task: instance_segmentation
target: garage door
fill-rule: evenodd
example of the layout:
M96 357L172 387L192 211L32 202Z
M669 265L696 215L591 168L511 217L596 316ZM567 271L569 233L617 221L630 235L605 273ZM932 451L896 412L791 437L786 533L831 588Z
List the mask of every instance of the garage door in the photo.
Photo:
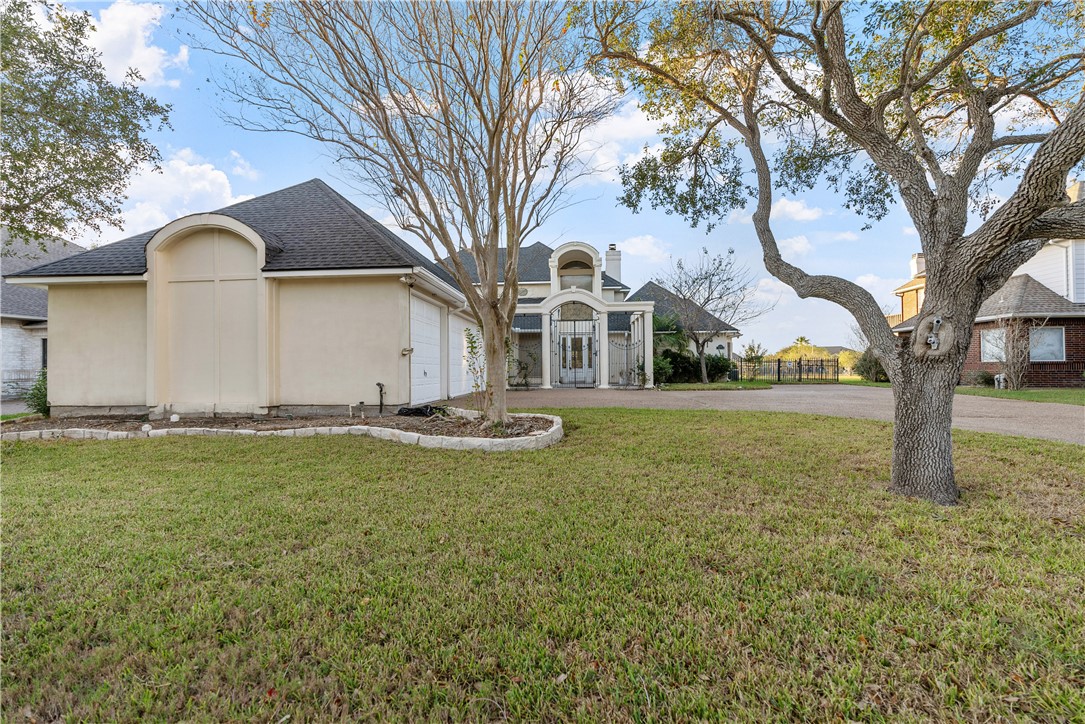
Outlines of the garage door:
M467 361L467 346L465 336L466 329L471 329L477 336L479 332L477 326L459 316L449 316L448 352L449 368L449 396L453 397L471 393L474 381L470 373Z
M439 307L423 299L411 296L411 346L413 350L411 357L411 405L417 405L441 399L441 316Z

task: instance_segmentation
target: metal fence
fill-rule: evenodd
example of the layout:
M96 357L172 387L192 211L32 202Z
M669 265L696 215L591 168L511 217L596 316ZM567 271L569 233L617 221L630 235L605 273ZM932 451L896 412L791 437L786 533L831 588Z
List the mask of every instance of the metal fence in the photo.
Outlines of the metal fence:
M759 363L742 362L735 363L734 372L737 372L737 380L757 380L784 383L832 383L839 382L839 364L836 358L820 359L809 359L801 358L797 360L765 360Z

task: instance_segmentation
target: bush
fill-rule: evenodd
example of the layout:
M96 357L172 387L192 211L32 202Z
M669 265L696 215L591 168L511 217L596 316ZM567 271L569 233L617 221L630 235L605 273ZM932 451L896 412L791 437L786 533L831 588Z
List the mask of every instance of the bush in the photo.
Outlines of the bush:
M984 387L993 387L995 383L994 375L990 372L986 370L979 370L969 375L969 384L973 386Z
M26 404L31 411L45 416L49 416L50 408L48 400L47 377L47 371L43 368L40 372L37 378L26 394L25 399Z
M670 381L673 374L673 369L670 361L662 356L656 356L653 360L653 370L654 382L656 385L663 384Z
M684 350L665 349L660 353L660 357L667 360L672 370L669 381L679 383L700 382L700 370L699 361Z
M717 354L713 355L706 355L706 365L709 381L712 382L726 380L731 367L731 363L727 356L722 354Z
M860 357L856 363L854 369L855 373L865 380L873 382L886 382L890 380L881 364L877 359L869 347Z

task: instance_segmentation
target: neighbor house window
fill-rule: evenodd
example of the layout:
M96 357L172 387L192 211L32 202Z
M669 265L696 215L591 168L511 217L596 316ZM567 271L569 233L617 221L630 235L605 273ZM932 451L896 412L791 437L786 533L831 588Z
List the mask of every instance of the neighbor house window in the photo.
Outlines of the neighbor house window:
M1058 362L1065 361L1065 339L1063 327L1032 327L1029 333L1030 355L1030 362Z
M1000 328L980 330L980 350L981 362L1003 362L1005 358L1004 350L1005 330Z

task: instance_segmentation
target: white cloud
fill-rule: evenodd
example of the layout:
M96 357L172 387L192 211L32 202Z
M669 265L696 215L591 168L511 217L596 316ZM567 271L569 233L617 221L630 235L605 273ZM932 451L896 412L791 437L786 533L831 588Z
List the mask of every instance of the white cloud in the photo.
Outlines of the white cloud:
M905 236L918 236L918 232L914 226L905 226L901 228L901 233Z
M101 11L95 23L96 32L91 34L90 42L102 55L102 62L108 78L115 83L124 80L128 69L135 68L143 77L143 85L179 87L180 79L165 77L168 70L186 70L188 66L188 47L182 44L176 53L171 55L167 50L151 42L155 32L160 25L166 9L163 5L146 3L134 3L129 0L118 0Z
M253 181L259 180L261 173L252 167L250 163L236 150L230 150L230 159L233 164L231 170L231 174Z
M802 256L807 254L812 251L814 247L805 235L799 235L779 240L778 245L783 255L788 256Z
M774 201L770 218L774 220L782 219L798 221L810 221L819 219L824 215L824 211L818 207L808 207L804 199L792 200L785 198Z
M869 291L878 303L883 306L887 305L900 306L897 297L893 294L893 290L905 283L906 279L883 278L873 273L861 275L855 279L855 283Z
M855 241L859 240L859 236L856 233L849 231L835 233L831 238L835 241Z
M641 235L628 238L617 244L619 250L628 255L645 258L649 262L656 264L666 263L670 259L670 255L667 249L668 245L652 235Z
M249 199L252 195L234 195L227 173L205 160L188 147L173 153L162 165L162 172L158 173L147 167L134 176L129 186L129 199L122 211L123 225L119 238L155 229L171 221L191 214L212 211ZM96 235L76 241L81 244L100 242Z
M755 294L759 299L773 301L783 298L797 299L793 289L785 283L773 277L765 277L758 280L756 285Z
M645 155L645 145L651 146L649 152L658 153L662 148L650 145L656 138L660 121L651 120L641 111L638 100L630 100L619 107L617 111L589 130L582 139L580 147L591 160L591 164L597 172L581 180L581 185L600 182L617 183L619 179L617 168L634 163Z

